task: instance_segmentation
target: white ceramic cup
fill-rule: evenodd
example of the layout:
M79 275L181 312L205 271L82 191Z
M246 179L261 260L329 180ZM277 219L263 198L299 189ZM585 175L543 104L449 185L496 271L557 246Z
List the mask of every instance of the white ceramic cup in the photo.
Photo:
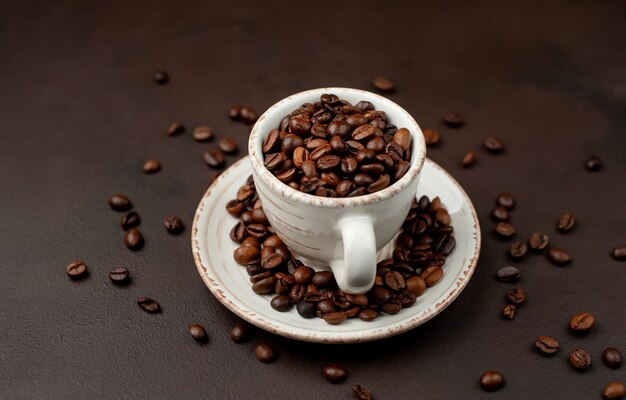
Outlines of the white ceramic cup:
M426 149L423 134L417 123L408 112L392 101L376 94L351 88L320 88L294 94L273 105L261 116L252 129L249 139L249 154L257 191L268 219L284 243L308 265L319 269L330 267L340 288L347 293L364 293L373 286L376 272L376 252L393 239L407 216L418 186L419 174L425 161ZM377 110L385 111L389 122L400 128L405 127L412 133L411 166L407 173L398 181L381 191L361 196L348 198L330 198L317 196L298 191L281 182L264 166L262 148L263 140L271 129L278 128L282 118L305 103L315 103L323 93L331 93L354 104L362 100L371 101Z

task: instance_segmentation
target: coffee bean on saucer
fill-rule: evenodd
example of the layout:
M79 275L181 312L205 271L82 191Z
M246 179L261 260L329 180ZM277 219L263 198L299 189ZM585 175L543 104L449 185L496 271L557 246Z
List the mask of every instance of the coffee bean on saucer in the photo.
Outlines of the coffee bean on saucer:
M276 310L280 312L284 312L289 311L292 307L293 305L290 298L286 295L280 295L273 297L270 303L271 307Z
M553 247L548 251L547 256L548 260L553 264L557 266L565 266L571 262L571 257L563 248Z
M144 240L143 236L137 228L133 228L126 231L124 238L124 242L127 248L131 250L136 251L142 248L144 244Z
M220 168L224 166L225 160L222 151L218 149L208 149L204 154L204 160L207 165L212 168Z
M237 152L238 150L238 146L235 140L229 137L224 137L219 140L218 144L220 148L224 153L229 154L233 154Z
M131 211L123 216L121 219L120 224L123 230L128 230L137 226L140 224L140 217L138 213Z
M194 130L192 134L193 138L197 141L200 142L204 142L208 141L212 139L214 135L213 131L210 127L206 126L199 126L194 129Z
M509 304L504 307L502 314L502 318L510 320L515 317L517 311L517 307L513 304Z
M115 268L109 272L109 277L112 282L117 285L124 285L130 282L130 275L128 269L124 267L118 267L116 268Z
M158 160L154 159L149 159L144 163L143 168L143 172L147 174L153 174L157 172L161 169L161 166Z
M387 78L383 76L377 76L372 79L372 83L375 88L382 92L391 92L395 90L395 86L393 82Z
M255 352L257 359L263 363L271 363L276 359L276 355L274 349L269 345L264 343L257 346Z
M194 323L195 324L190 324L188 327L190 333L193 339L199 342L206 342L208 341L208 337L207 333L205 329L202 325Z
M162 85L166 84L169 80L169 75L166 71L162 70L158 71L153 74L153 80L158 84Z
M299 315L305 318L314 318L315 316L316 307L313 302L305 301L300 301L297 305L297 311Z
M229 333L230 338L236 343L242 343L248 341L251 337L251 327L247 322L243 321L238 321Z
M494 229L497 234L502 238L508 239L515 235L516 231L512 224L511 224L507 222L499 222L494 225Z
M370 308L366 308L366 309L361 310L358 315L358 318L364 321L368 322L372 321L378 317L379 313L378 311Z
M502 193L496 198L496 202L498 206L502 206L508 210L512 210L515 206L515 200L513 196L509 193Z
M109 204L111 208L115 211L128 211L132 209L132 205L129 199L125 196L120 194L112 195L109 199Z
M593 155L586 160L585 164L585 168L590 172L596 172L602 169L603 167L603 163L601 159L597 156Z
M511 257L518 259L522 258L526 253L527 251L527 246L524 242L518 241L516 241L511 244L510 249L510 253Z
M532 234L530 238L529 243L531 249L536 252L540 252L546 248L549 242L549 238L548 235L541 233L537 233L537 232Z
M618 399L623 399L626 395L626 386L620 382L616 381L610 383L605 386L602 392L603 399L609 400Z
M347 378L347 373L345 369L339 364L334 363L323 366L322 373L325 379L330 382L336 384L344 382Z
M86 264L83 261L77 260L73 261L66 266L66 272L69 277L76 280L84 278L88 275L88 269Z
M323 316L324 321L332 325L336 325L340 324L346 320L347 316L345 312L333 312L325 314Z
M504 282L516 282L520 277L520 271L516 267L512 266L505 266L497 271L497 280Z
M535 343L536 348L541 352L545 354L553 354L558 351L560 346L557 340L551 337L547 336L537 336Z
M304 285L309 284L315 274L315 270L313 268L306 266L301 266L296 268L293 274L294 283Z
M561 215L558 220L557 223L557 228L559 232L565 233L570 231L574 228L575 224L575 219L571 214L567 213Z
M571 330L577 333L583 333L587 332L592 329L595 324L595 318L590 313L585 312L574 315L570 320L569 326Z
M164 220L164 225L168 233L173 234L177 234L181 233L184 229L184 225L182 220L179 217L175 216L169 216Z
M621 245L616 247L611 251L611 255L615 260L620 261L626 261L626 245Z
M504 148L504 146L502 142L497 138L493 136L490 136L485 139L483 143L485 148L491 153L494 154L498 154L502 152Z
M425 140L425 142L427 146L432 147L437 146L440 142L440 135L438 131L430 129L425 129L424 128L423 133Z
M411 291L417 296L421 296L423 294L427 287L426 283L422 277L418 276L413 276L406 280L406 288Z
M442 268L435 266L425 269L421 276L425 283L427 287L433 286L440 281L443 275L443 271Z
M460 113L453 111L449 111L444 113L442 118L444 122L447 125L451 127L459 127L464 124L464 118Z
M371 391L362 385L358 384L354 384L352 387L352 390L358 400L371 400L373 399Z
M141 297L137 299L137 302L141 309L148 313L152 314L161 312L161 309L160 304L156 301L150 298L145 297Z
M569 353L569 360L571 365L578 370L586 370L590 366L592 362L590 354L585 350L580 348L576 348Z
M613 347L606 348L602 354L602 360L609 368L613 369L617 369L621 366L622 362L622 356L619 350Z
M474 151L470 150L463 155L463 156L461 160L461 164L463 168L469 168L475 164L477 160L476 156Z
M503 387L505 383L504 376L500 372L496 371L487 371L481 375L480 380L480 384L483 390L491 392L491 391L495 391Z
M509 214L508 210L504 207L500 206L496 206L493 210L491 214L493 220L497 222L505 222L509 220Z
M510 303L515 305L518 306L525 302L526 299L524 290L520 288L514 288L507 291L507 298Z
M168 136L173 136L181 134L185 131L185 126L178 122L173 122L175 123L170 124L166 132Z

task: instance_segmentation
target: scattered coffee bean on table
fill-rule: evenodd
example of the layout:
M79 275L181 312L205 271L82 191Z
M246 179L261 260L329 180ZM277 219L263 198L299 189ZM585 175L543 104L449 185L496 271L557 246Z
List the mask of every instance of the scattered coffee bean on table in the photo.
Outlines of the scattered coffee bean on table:
M160 304L156 301L150 298L146 297L141 297L137 299L137 302L140 308L146 312L151 314L160 313L161 309Z
M507 222L498 222L494 225L494 229L498 236L505 239L509 239L515 235L516 231L512 224L511 224Z
M387 92L385 93L393 92L395 89L395 84L389 79L383 76L377 76L372 79L372 83L375 88L382 92Z
M117 285L124 285L129 283L130 281L130 275L128 269L125 267L119 267L115 268L109 272L109 277L112 282Z
M520 271L516 267L512 266L505 266L497 271L497 275L496 276L498 281L505 282L516 282L520 277Z
M547 256L548 260L553 264L557 266L563 266L568 265L571 261L571 257L563 248L553 247L548 251Z
M193 339L199 342L206 342L208 341L208 337L207 333L205 329L202 325L194 323L194 324L189 324L188 329Z
M475 152L471 150L468 150L463 156L461 160L461 164L463 168L469 168L473 166L476 163L477 159Z
M590 354L585 350L580 348L576 348L569 353L569 360L571 365L578 370L585 370L590 367L592 362Z
M483 390L491 392L491 391L495 391L503 387L505 383L504 376L500 372L496 371L487 371L481 375L480 380L480 384Z
M512 210L515 206L515 200L513 196L509 193L501 193L496 199L496 204L505 208L508 210Z
M565 233L570 231L574 228L575 224L575 219L572 214L566 213L562 215L558 218L557 224L557 228L559 232Z
M449 126L454 128L462 126L465 123L464 118L460 113L453 111L448 111L443 114L442 118L445 124Z
M592 155L587 159L585 163L585 167L588 171L592 172L596 172L602 169L603 168L603 164L601 160L598 156Z
M516 241L511 244L509 251L511 257L516 258L514 259L519 259L525 256L527 252L527 245L523 242L519 241Z
M575 315L570 319L569 326L572 331L579 333L587 332L592 329L595 324L595 318L590 313L584 312Z
M118 211L122 212L124 211L128 211L132 208L132 204L129 199L125 196L120 194L116 194L109 198L109 205L114 211Z
M201 142L205 142L211 140L214 136L213 130L210 127L206 126L199 126L194 129L194 130L192 134L193 137L196 141Z
M507 291L507 298L510 303L515 305L518 306L524 303L526 299L525 293L523 289L519 288L514 288Z
M252 334L252 330L250 326L247 322L243 321L238 321L233 328L229 331L229 337L236 343L242 343L247 341L251 339Z
M611 251L611 255L615 260L620 261L626 261L626 245L621 245L616 247Z
M129 229L137 227L140 223L140 217L138 213L131 211L123 216L120 221L120 224L123 230L129 230Z
M484 140L483 144L484 146L488 151L489 152L493 154L498 154L502 152L504 148L504 144L497 138L493 136L489 136Z
M66 274L72 279L78 280L83 278L88 275L88 269L86 264L83 261L77 260L73 261L66 266Z
M169 75L166 71L162 70L158 71L153 74L153 80L158 84L163 85L169 82Z
M537 336L535 343L536 348L541 352L545 354L552 354L556 353L559 349L559 344L557 340L549 336Z
M263 363L271 363L276 359L276 355L274 349L269 345L264 343L257 346L255 352L257 359Z
M544 250L547 246L549 243L549 239L548 235L541 233L533 233L530 238L529 243L531 249L536 252L540 252Z
M170 124L166 132L168 136L175 136L184 133L185 129L184 125L178 122L173 122L175 123Z
M322 372L325 379L330 382L336 384L344 382L347 378L347 373L345 369L340 365L336 363L332 363L334 364L329 364L323 367Z
M258 118L256 111L252 108L248 106L237 105L233 105L229 110L228 114L231 119L235 121L240 121L249 125L253 124Z
M609 368L613 369L617 369L621 366L622 362L622 356L619 350L613 347L606 348L602 354L602 360Z
M147 174L153 174L157 172L161 169L161 166L159 161L155 159L149 159L144 163L143 168L143 172Z
M424 128L423 133L425 140L425 142L427 146L432 147L437 146L440 142L440 134L438 131L430 129L425 129Z
M178 217L176 216L167 216L164 222L164 225L168 233L173 234L177 234L181 233L184 229L184 224L182 220Z
M623 399L626 395L626 386L620 382L616 381L610 383L605 386L602 392L603 398L607 400L619 399Z
M223 167L225 163L225 159L223 154L220 149L208 149L204 154L204 160L207 165L212 168L219 168Z
M131 250L136 251L142 248L144 244L143 236L137 228L133 228L126 231L124 238L124 242L127 248Z
M358 384L353 384L352 389L355 395L358 400L373 400L371 391L362 385Z
M229 154L233 154L237 152L238 150L238 146L235 140L229 137L224 137L219 140L218 144L220 148L224 153Z
M513 304L510 304L506 305L502 312L502 316L504 319L511 320L515 317L517 311L517 307Z
M504 207L500 206L496 206L493 210L491 214L492 219L497 222L504 222L508 221L510 217L509 214L508 210Z

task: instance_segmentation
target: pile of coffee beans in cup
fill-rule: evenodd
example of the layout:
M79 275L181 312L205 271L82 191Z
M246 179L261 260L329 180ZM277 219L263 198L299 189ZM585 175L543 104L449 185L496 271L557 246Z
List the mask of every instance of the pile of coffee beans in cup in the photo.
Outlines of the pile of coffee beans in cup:
M364 321L373 321L383 312L387 314L396 314L404 308L412 306L427 288L438 283L443 276L446 257L454 250L455 242L450 216L438 197L431 200L425 196L413 201L410 211L396 240L393 256L378 263L374 287L365 294L348 294L339 289L331 271L316 271L296 258L278 236L268 221L258 197L252 175L238 191L236 198L226 204L227 211L239 220L230 232L231 239L241 245L234 252L235 261L246 268L254 292L260 295L274 295L270 303L272 308L281 312L289 311L295 306L299 315L305 318L321 318L329 324L335 325L356 317Z
M411 152L411 132L405 128L399 128L388 122L385 112L377 110L370 101L360 101L355 105L332 94L323 94L318 102L306 103L283 118L278 128L272 129L264 138L262 148L265 167L282 182L299 191L323 197L354 197L376 192L386 188L401 179L410 168Z

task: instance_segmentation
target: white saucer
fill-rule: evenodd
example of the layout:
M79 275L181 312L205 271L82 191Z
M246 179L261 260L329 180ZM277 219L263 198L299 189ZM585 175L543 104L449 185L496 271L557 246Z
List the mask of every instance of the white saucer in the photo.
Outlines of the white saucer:
M298 315L295 307L289 312L279 312L271 308L270 301L273 295L260 296L253 292L247 271L233 260L233 252L238 245L230 239L229 232L238 220L226 212L225 204L235 196L239 188L251 173L251 165L247 156L224 171L208 189L200 202L194 218L192 232L192 250L197 268L203 280L215 297L238 316L263 329L290 338L312 342L331 343L350 343L372 341L403 333L425 322L442 311L457 297L467 284L477 264L481 242L478 218L470 199L458 183L443 168L427 158L421 176L417 196L428 195L431 199L438 195L451 215L456 243L455 249L447 258L444 268L444 275L440 282L426 290L413 306L403 309L396 315L382 314L373 322L364 322L357 318L350 319L339 325L330 325L320 318L305 319ZM379 253L388 254L390 245Z

